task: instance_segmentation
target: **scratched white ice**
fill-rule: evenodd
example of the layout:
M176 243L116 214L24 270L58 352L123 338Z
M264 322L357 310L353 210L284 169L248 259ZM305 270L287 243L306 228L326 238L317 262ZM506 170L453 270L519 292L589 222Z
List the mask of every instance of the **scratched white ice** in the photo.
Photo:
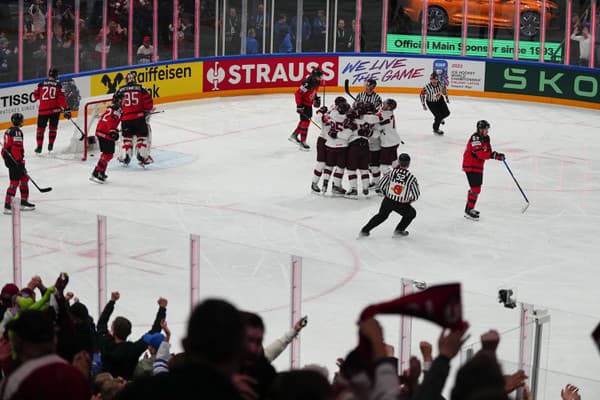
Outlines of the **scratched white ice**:
M393 239L391 235L398 218L395 214L366 240L356 240L359 229L378 209L380 198L353 200L315 196L309 192L315 158L316 127L310 127L311 152L301 152L286 139L298 122L291 94L194 101L158 106L166 111L152 117L154 164L144 171L135 164L125 169L113 160L108 168L109 182L102 186L87 181L97 156L86 163L34 156L34 129L27 126L25 140L28 171L41 186L52 186L54 191L42 195L31 186L31 201L37 205L37 211L23 214L23 280L37 273L49 284L64 270L72 277L68 288L86 304L97 319L98 290L96 284L96 214L108 216L108 291L122 292L114 314L130 317L135 327L132 338L137 338L151 323L159 295L169 298L168 316L175 350L180 350L189 308L189 235L201 235L200 295L228 298L239 307L259 312L267 322L266 343L280 336L289 327L290 255L303 256L303 313L309 316L309 325L302 334L301 364L316 363L327 366L333 374L336 358L344 355L357 343L355 321L363 306L399 296L402 277L426 281L429 285L457 281L462 284L465 318L471 323L471 344L490 327L503 332L499 353L510 373L518 356L518 309L506 310L496 300L498 288L513 288L518 299L550 312L551 322L543 327L542 366L552 371L541 375L541 398L558 398L559 388L569 382L580 386L584 398L600 397L600 356L589 335L600 319L598 280L600 217L600 124L596 111L548 105L453 97L443 137L432 135L430 114L421 110L417 96L396 95L399 131L413 160L411 169L421 182L422 198L414 204L418 213L407 238ZM468 183L460 168L465 144L478 119L490 120L492 146L507 155L507 160L532 204L525 214L520 213L525 201L501 162L487 161L483 189L478 204L482 220L476 223L462 218ZM0 282L12 280L10 217L3 215L0 242L3 257ZM429 323L414 321L412 349L417 354L419 340L432 341L436 350L439 328ZM385 317L385 340L398 347L398 317ZM64 120L59 129L59 147L66 145L72 133L72 126ZM280 371L290 365L287 352L275 362ZM1 170L1 183L8 184L6 170ZM327 93L327 103L332 102L334 94Z

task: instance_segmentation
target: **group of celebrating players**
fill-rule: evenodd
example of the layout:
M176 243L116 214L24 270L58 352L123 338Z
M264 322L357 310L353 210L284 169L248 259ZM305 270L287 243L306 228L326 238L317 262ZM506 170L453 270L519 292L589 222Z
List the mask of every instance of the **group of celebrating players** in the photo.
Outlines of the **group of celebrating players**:
M314 68L295 93L296 105L300 120L289 140L299 145L300 149L306 151L310 148L306 142L309 124L318 122L312 121L312 109L317 107L317 120L322 124L316 146L317 158L311 185L311 192L322 195L329 191L329 182L333 173L332 195L354 199L358 198L358 179L360 178L363 195L368 197L372 188L379 194L386 196L378 187L383 175L398 167L398 148L400 143L404 144L397 131L394 111L397 105L395 100L390 98L383 101L375 91L376 82L373 78L365 81L365 91L358 94L352 107L343 96L336 97L334 105L330 108L321 105L321 99L317 94L324 73L318 68ZM489 159L503 161L506 155L492 150L488 132L490 128L489 122L481 120L476 123L477 131L471 135L463 155L463 170L466 174L469 186L465 208L465 217L472 220L479 220L479 212L474 207L482 187L484 162ZM427 105L434 116L433 132L442 135L439 126L450 113L446 105L448 97L445 85L439 85L439 78L434 70L430 77L430 83L422 89L420 96L425 111ZM342 187L342 179L346 171L350 187L348 191ZM321 188L319 184L322 177L323 181Z
M360 178L362 193L366 196L370 195L370 190L376 187L382 173L386 173L397 165L397 151L401 140L395 126L394 111L396 107L396 101L390 98L382 101L379 95L374 92L376 82L370 78L366 83L366 90L357 96L352 107L343 96L336 97L333 107L321 106L321 99L316 93L324 73L319 68L315 68L296 92L297 111L300 115L300 120L290 140L299 144L301 150L308 150L306 135L312 116L312 107L318 108L317 114L321 123L319 136L316 144L317 162L314 169L311 187L312 192L324 194L329 191L329 181L332 180L331 192L333 196L342 196L357 200L359 193L358 182ZM350 189L346 190L341 186L345 170L347 172ZM319 184L322 177L323 181L321 188Z

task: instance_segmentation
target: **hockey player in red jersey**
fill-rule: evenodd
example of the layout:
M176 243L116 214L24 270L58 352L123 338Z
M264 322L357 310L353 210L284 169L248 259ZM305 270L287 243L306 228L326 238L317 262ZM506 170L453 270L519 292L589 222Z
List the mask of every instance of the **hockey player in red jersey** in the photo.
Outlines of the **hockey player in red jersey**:
M115 142L119 139L118 127L123 114L122 107L123 97L122 93L117 92L113 96L112 103L102 114L98 123L95 134L98 138L101 154L97 164L90 178L91 181L98 183L104 183L107 177L106 173L107 165L113 157L115 149Z
M323 76L323 72L316 66L305 79L295 93L296 111L299 115L300 120L296 128L289 138L289 140L299 145L301 150L307 151L311 148L306 142L307 139L308 129L312 115L312 107L318 108L321 107L321 99L316 94L320 85L321 80Z
M481 120L476 123L477 131L471 135L463 155L463 170L466 174L470 187L465 208L465 217L472 220L479 220L479 211L474 209L478 196L481 191L481 187L483 180L483 174L484 162L489 159L493 159L501 161L505 160L505 154L493 151L488 133L490 126L489 122L485 120Z
M2 149L2 154L6 166L9 170L9 177L10 183L6 193L4 209L4 214L11 214L11 203L12 199L16 194L17 187L19 187L21 196L21 202L20 209L26 211L35 209L35 205L28 201L29 193L28 183L29 179L25 167L23 139L23 134L20 128L23 124L24 118L21 113L16 113L11 116L12 126L4 133L4 141Z
M136 82L135 73L130 72L125 76L126 84L117 90L123 97L122 108L123 112L122 121L122 127L123 143L122 148L123 154L119 161L127 165L130 162L133 155L134 139L135 137L135 151L137 159L141 165L146 165L152 163L153 159L150 155L150 146L151 142L149 134L149 127L146 119L150 114L153 109L153 100L150 94L146 89Z
M48 74L48 78L39 83L33 94L34 99L39 102L39 106L37 122L36 139L37 146L35 152L41 154L46 126L49 121L49 136L48 151L52 151L57 134L58 124L60 113L64 111L64 117L70 120L71 116L70 111L66 110L67 106L66 99L61 84L58 80L58 70L55 68L51 68Z

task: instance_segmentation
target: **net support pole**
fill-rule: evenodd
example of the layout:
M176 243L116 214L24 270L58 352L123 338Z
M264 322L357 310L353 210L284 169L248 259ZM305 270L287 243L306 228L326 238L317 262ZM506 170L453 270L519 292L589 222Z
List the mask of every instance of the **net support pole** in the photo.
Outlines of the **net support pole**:
M546 310L534 310L535 320L535 329L534 336L533 355L531 377L530 381L531 385L531 391L532 399L536 399L539 385L540 360L541 356L541 348L543 332L543 324L550 322L550 316Z
M97 258L98 264L97 268L98 276L98 315L100 315L105 306L106 302L107 270L107 228L106 224L107 220L105 215L97 215L97 234L98 248L97 246L98 253Z
M399 352L399 371L403 371L409 367L409 363L411 352L412 328L412 317L404 315L400 315L400 329ZM414 281L411 279L402 278L401 283L401 296L405 296L412 293Z
M302 267L302 258L298 256L292 255L291 258L291 293L290 322L292 328L296 322L302 317L301 312ZM292 340L291 347L290 369L298 368L300 364L300 341L299 337L296 337Z
M13 259L13 282L17 287L21 288L22 280L22 259L21 236L21 228L20 205L20 198L13 196L11 201L12 227L12 237Z
M190 292L191 310L199 300L199 290L200 256L200 236L192 234L190 237Z

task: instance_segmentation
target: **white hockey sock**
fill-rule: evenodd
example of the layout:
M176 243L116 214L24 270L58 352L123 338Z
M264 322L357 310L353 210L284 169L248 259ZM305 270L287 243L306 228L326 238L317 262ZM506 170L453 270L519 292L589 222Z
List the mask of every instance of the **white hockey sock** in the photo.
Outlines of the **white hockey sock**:
M334 173L334 177L333 182L337 187L341 187L342 185L342 181L344 173L344 169L343 168L335 167Z
M369 169L370 174L372 175L373 181L375 183L379 181L380 175L380 166L370 166Z
M323 173L323 171L325 164L324 162L317 162L317 163L314 169L313 174L312 182L314 183L318 183Z
M331 166L326 166L323 171L323 178L325 181L329 181L333 170L333 167Z
M357 176L355 172L351 172L348 176L351 189L356 190L357 190L357 184L358 184L357 180Z
M361 176L361 181L363 190L364 189L368 189L369 187L369 171L367 170L360 170Z

